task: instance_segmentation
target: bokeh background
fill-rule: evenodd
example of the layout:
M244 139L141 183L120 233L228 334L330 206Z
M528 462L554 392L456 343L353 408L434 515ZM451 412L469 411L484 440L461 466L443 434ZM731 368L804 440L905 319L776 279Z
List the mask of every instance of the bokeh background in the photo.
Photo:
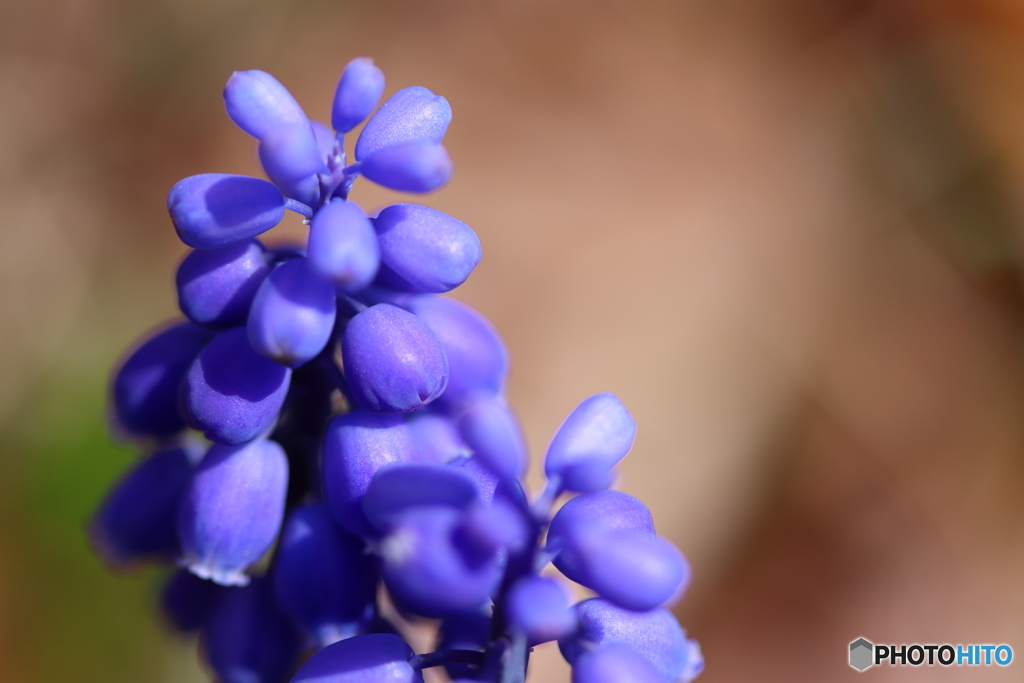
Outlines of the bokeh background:
M456 114L446 141L457 168L451 185L428 201L468 222L480 235L486 257L458 295L492 317L514 354L511 392L537 459L563 416L588 394L610 389L624 399L640 424L636 446L624 465L620 488L649 502L659 528L688 554L697 577L676 614L703 646L708 668L700 681L831 681L1020 680L1021 661L1004 670L882 668L859 675L846 666L847 643L862 635L875 642L1008 643L1024 658L1024 125L1024 2L1015 0L670 0L3 0L0 4L0 581L0 681L22 683L206 681L190 642L175 639L153 616L158 573L111 576L90 552L82 530L94 506L134 454L105 434L104 405L108 370L135 336L175 314L171 274L184 252L163 208L167 190L182 176L209 171L256 173L254 146L223 114L220 91L231 70L261 68L276 74L315 118L326 119L339 70L354 55L372 55L388 76L388 92L419 83L449 98ZM534 657L533 682L569 681L556 649L546 646ZM362 182L352 197L370 210L390 197Z

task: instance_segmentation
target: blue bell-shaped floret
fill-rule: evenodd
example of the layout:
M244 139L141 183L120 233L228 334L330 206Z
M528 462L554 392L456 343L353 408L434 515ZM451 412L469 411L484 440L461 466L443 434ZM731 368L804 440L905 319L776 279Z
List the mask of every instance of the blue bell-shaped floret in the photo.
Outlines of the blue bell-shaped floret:
M416 204L397 204L383 208L374 220L374 225L380 245L382 269L377 282L387 288L416 292L446 292L461 285L480 261L482 254L480 243L474 231L466 224L440 211Z
M209 616L201 631L200 648L202 654L216 674L217 683L282 683L298 663L301 653L301 636L274 601L268 579L255 578L248 586L226 589Z
M212 248L249 239L263 233L280 223L284 216L285 199L280 190L271 183L262 179L238 175L209 173L188 177L178 182L170 191L167 201L167 207L179 238L188 246L201 249Z
M581 654L576 660L572 673L572 683L669 683L655 667L641 655L628 646L617 643L612 643Z
M361 635L334 643L313 655L299 670L292 679L290 683L423 683L422 672L413 668L409 661L415 654L400 636L388 633L374 633Z
M283 404L290 382L291 370L257 353L249 343L245 327L237 327L222 333L207 345L191 365L182 386L182 398L188 423L194 428L203 431L208 438L218 443L235 444L246 442L268 431L273 425Z
M472 307L451 298L436 296L420 296L411 298L405 306L427 324L440 341L449 363L449 378L447 388L437 402L454 414L468 407L478 399L500 396L504 391L510 364L507 347L490 321Z
M566 547L570 549L578 564L577 581L620 607L637 611L650 610L680 596L690 580L690 568L680 552L667 540L642 530L588 528L583 525L570 528Z
M178 510L177 527L183 555L182 563L197 575L227 585L243 585L249 581L244 571L258 560L271 547L281 527L288 481L288 461L282 448L273 441L258 439L238 446L212 445L194 473Z
M135 435L162 437L173 435L185 428L185 420L178 403L179 389L188 369L199 353L214 336L214 332L187 322L149 334L118 367L113 377L111 394L117 424Z
M320 184L317 175L327 169L312 125L308 121L278 129L261 140L258 149L260 162L268 176L281 190L284 195L311 206L316 206L319 200Z
M377 274L380 263L380 249L374 227L361 208L355 203L336 198L317 211L311 222L307 249L309 261L314 270L333 284L339 292L356 293L368 286Z
M380 413L395 413L412 411L434 400L444 391L447 382L448 368L444 352L432 331L416 316L392 304L378 304L363 311L351 319L346 326L342 338L342 348L345 373L355 399L365 409Z
M652 517L647 507L639 499L619 491L605 490L580 495L566 502L557 512L549 525L547 537L547 551L556 553L554 564L565 576L579 583L584 583L586 571L571 541L573 537L590 530L594 531L615 530L641 531L650 535L655 534Z
M452 119L452 110L446 99L423 87L413 86L400 90L390 97L366 124L357 141L355 148L356 161L362 161L384 149L414 143L440 143L443 138Z
M470 560L484 561L503 551L518 553L523 550L530 539L530 524L523 508L514 504L504 497L499 497L486 504L473 505L467 510L455 532L455 540L459 547Z
M477 456L473 456L466 459L460 459L453 463L462 468L473 477L477 484L482 502L486 505L491 505L498 500L502 500L517 508L525 510L528 506L526 495L522 486L518 479L501 477L497 474Z
M353 635L365 626L369 607L374 603L376 584L375 560L367 552L363 542L337 526L324 503L302 505L290 512L283 528L275 560L273 578L275 595L279 604L320 648Z
M438 618L460 613L473 613L483 608L501 580L501 565L497 555L482 560L468 555L455 542L456 531L462 518L460 510L446 506L425 506L406 509L393 523L391 533L381 541L382 570L385 583L397 604L403 608L425 617Z
M234 327L245 323L249 312L249 307L262 281L270 271L266 250L258 240L250 239L215 248L194 250L186 256L177 270L176 283L180 309L189 319L198 324L220 327Z
M404 419L398 415L381 415L359 410L334 417L328 424L324 435L322 464L325 496L335 520L348 531L366 539L378 536L378 531L367 519L361 503L375 475L381 468L396 463L409 462L415 459L416 450Z
M460 433L477 458L502 478L516 479L526 473L527 458L526 445L519 422L511 408L502 398L493 398L479 401L459 415Z
M227 112L232 121L243 130L259 140L263 140L283 129L301 124L309 125L309 120L299 104L283 85L268 73L257 70L235 71L226 84L223 95Z
M415 411L409 414L408 426L416 446L418 459L425 462L446 463L456 459L471 456L472 452L459 433L456 421L450 416L426 408Z
M191 454L184 448L169 448L157 452L139 462L110 492L93 519L90 530L94 546L107 562L115 566L124 566L147 560L169 560L178 553L176 522L177 509L192 473Z
M525 635L532 646L558 639L574 631L576 624L576 617L570 603L570 596L566 588L554 579L533 575L528 575L516 581L508 591L506 607L509 621Z
M601 477L601 472L609 472L629 451L634 441L636 430L635 421L620 400L611 393L601 393L588 398L575 408L559 428L549 446L545 460L545 472L548 477L559 477L565 489L584 492L605 487L611 483L612 476Z
M264 356L291 368L299 367L320 354L330 339L334 326L337 308L333 286L312 269L308 258L293 258L276 267L262 283L253 301L247 323L247 337L253 349Z
M570 665L575 666L580 657L591 650L613 644L623 645L635 651L658 671L666 683L676 681L693 668L691 662L693 642L687 640L686 635L673 615L666 610L660 608L644 612L631 611L616 606L600 597L579 602L575 607L579 627L575 633L559 640L559 648Z
M385 78L381 69L374 64L372 58L360 57L354 59L347 64L338 83L333 102L331 120L333 128L340 133L346 133L361 123L371 114L382 96L385 86Z
M426 505L448 506L463 511L479 498L475 480L461 468L442 464L419 462L393 464L375 473L362 501L363 509L368 520L383 533L389 531L397 517L409 508Z
M412 193L427 193L443 187L450 180L453 170L453 165L446 149L441 144L425 142L413 142L380 150L362 160L359 170L368 180L397 191Z

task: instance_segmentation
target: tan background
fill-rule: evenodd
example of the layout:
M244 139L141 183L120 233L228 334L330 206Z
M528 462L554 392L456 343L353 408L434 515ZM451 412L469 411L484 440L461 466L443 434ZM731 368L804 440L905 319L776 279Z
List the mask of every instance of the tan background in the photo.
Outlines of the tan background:
M113 578L90 556L81 529L93 506L132 454L111 444L102 429L106 370L139 332L175 314L171 273L184 252L164 213L165 192L180 177L206 171L257 173L251 141L224 116L219 91L232 69L268 69L290 88L311 115L325 120L339 69L354 55L372 55L388 76L388 91L422 84L449 98L456 114L446 141L457 167L451 186L428 200L478 230L485 259L458 295L486 312L505 335L514 358L510 397L524 420L536 463L557 423L585 395L609 389L624 399L640 423L636 447L625 463L620 487L648 501L658 525L691 559L697 578L677 614L704 648L708 669L700 681L860 681L844 661L849 641L1009 643L1024 658L1024 363L1020 269L1024 253L1024 4L1007 0L647 0L446 0L437 2L289 0L4 0L0 5L0 661L0 681L202 681L190 644L173 640L153 617L154 574ZM1019 680L1022 661L1005 670L876 669L862 675L876 681ZM556 649L540 648L531 681L569 681ZM352 196L367 208L392 199L363 181Z

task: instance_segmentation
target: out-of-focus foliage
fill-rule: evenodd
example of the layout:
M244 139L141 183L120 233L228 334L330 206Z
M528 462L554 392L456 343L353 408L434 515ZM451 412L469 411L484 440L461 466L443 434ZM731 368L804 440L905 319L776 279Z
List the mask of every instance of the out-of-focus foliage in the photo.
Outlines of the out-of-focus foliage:
M97 388L106 382L99 368L78 367L50 373L35 388L31 404L0 432L6 456L0 472L2 554L0 558L0 590L3 594L0 681L172 680L177 663L171 660L171 637L153 618L156 585L151 570L113 577L97 562L83 529L108 486L134 454L125 448L112 444L103 422L104 400Z

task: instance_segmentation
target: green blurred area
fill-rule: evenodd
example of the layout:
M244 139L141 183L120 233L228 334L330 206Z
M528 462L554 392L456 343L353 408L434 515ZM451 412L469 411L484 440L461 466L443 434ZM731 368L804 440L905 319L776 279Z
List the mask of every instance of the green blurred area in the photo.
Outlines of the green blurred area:
M198 679L199 665L188 657L189 643L168 647L174 640L155 616L161 571L150 568L128 574L111 573L88 546L87 525L95 507L135 456L133 451L112 441L104 425L106 368L77 366L56 368L41 381L33 396L0 433L0 440L14 457L5 458L3 470L3 533L5 614L4 655L0 679L38 683L81 681L162 681Z

